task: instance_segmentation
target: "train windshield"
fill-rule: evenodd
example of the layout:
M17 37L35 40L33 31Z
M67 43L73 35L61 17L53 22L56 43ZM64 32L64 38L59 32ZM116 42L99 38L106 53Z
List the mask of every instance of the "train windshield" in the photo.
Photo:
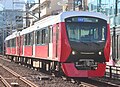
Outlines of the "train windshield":
M67 31L68 36L70 41L83 42L87 42L87 41L91 42L98 41L98 42L100 41L104 41L106 40L107 26L107 21L106 21L102 19L87 17L71 17L66 19L65 19Z

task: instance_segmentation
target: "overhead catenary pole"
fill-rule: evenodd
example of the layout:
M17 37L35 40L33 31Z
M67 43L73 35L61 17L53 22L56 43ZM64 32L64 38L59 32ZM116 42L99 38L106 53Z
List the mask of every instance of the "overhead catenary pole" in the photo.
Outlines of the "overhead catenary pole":
M114 18L114 22L113 33L113 47L112 45L113 48L112 53L112 57L115 62L116 60L116 25L117 27L116 20L117 14L118 10L117 12L118 8L118 0L115 0L115 13L113 14L115 14Z

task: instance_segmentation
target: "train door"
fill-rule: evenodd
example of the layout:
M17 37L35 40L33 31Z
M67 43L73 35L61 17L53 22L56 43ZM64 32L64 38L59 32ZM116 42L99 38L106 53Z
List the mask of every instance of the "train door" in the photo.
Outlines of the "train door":
M55 24L57 25L54 25L53 30L53 56L54 58L58 58L58 40L59 36L58 38L59 34L59 24Z
M20 54L19 53L19 37L16 37L16 55Z
M16 43L17 51L17 55L20 55L20 37L17 37L17 45Z
M23 53L23 36L20 36L20 55L24 54Z
M33 31L32 34L32 56L35 56L35 31Z
M53 37L52 39L53 35L53 30L52 26L50 26L48 27L49 33L49 38L48 51L48 57L51 58L53 57L53 41L52 43Z

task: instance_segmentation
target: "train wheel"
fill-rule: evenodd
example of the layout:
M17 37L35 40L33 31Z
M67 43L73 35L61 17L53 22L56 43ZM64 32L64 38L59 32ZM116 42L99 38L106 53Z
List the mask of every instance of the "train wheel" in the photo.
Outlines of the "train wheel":
M48 71L49 73L50 69L50 62L47 62L46 65L46 71Z
M10 59L12 63L13 61L13 56L10 56Z
M54 64L54 62L50 62L50 73L53 73L55 69Z

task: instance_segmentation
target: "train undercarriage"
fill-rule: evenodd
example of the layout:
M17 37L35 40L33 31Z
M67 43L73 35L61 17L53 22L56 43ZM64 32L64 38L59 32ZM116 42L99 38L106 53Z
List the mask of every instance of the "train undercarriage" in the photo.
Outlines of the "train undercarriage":
M90 77L99 76L95 73L98 73L102 67L102 71L103 69L104 71L106 64L102 63L93 62L95 61L91 59L87 60L88 59L82 59L77 62L73 63L61 63L56 61L46 60L36 58L17 56L10 55L6 55L7 58L14 62L18 63L22 65L24 65L30 68L33 68L37 70L41 71L45 72L44 71L50 74L52 74L56 76L62 76L60 75L64 76L73 77L79 76L77 77ZM101 76L105 74L103 73L101 73ZM76 74L73 74L74 73Z

